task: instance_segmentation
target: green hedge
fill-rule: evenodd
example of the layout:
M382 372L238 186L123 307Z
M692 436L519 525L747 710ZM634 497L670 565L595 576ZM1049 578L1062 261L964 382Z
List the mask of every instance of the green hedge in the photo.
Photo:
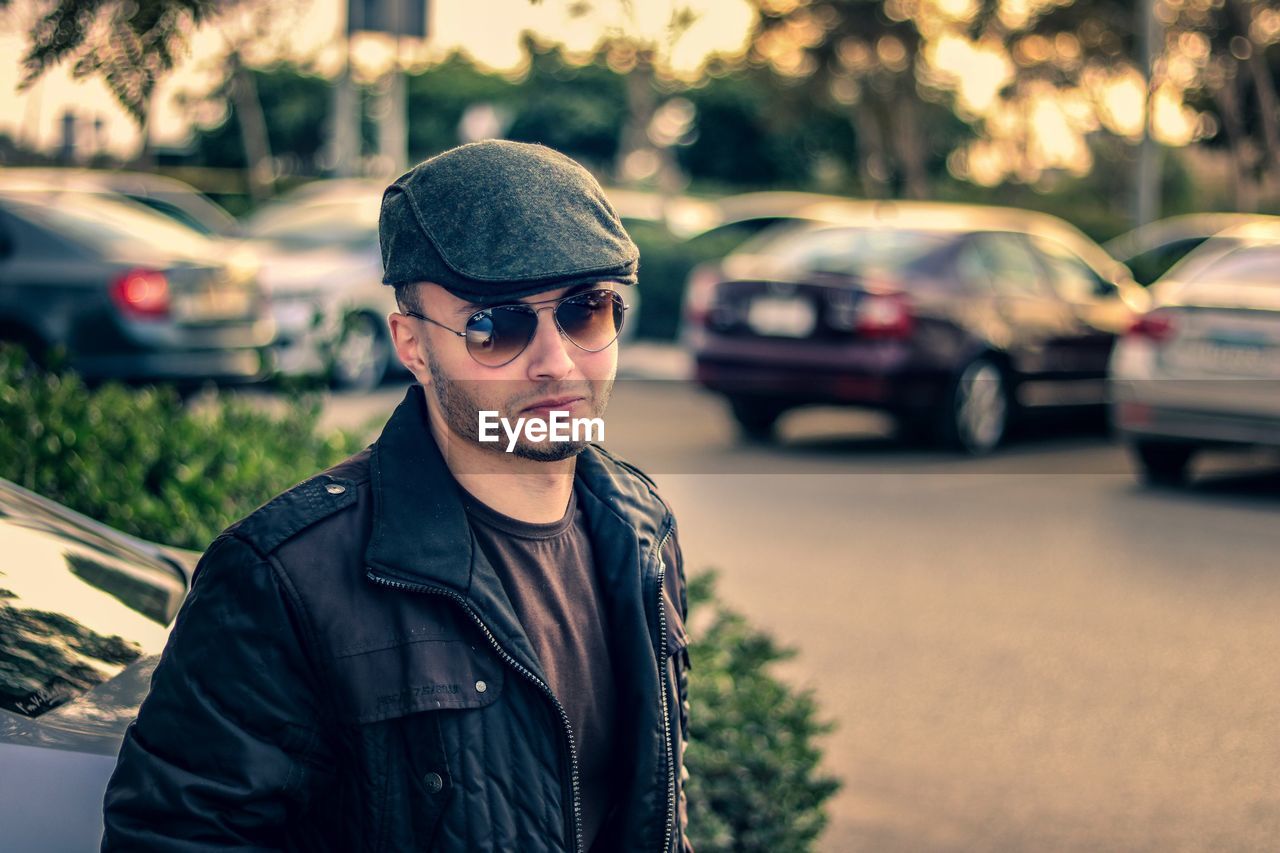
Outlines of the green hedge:
M0 476L121 530L154 541L201 551L223 528L275 494L359 449L355 435L319 431L320 398L295 396L271 414L239 396L217 395L189 406L173 390L109 385L91 390L72 374L42 373L31 367L19 350L0 347ZM691 642L689 789L690 834L699 853L784 853L807 850L825 824L824 804L839 786L817 771L820 755L815 739L828 729L818 719L813 697L788 687L769 672L771 665L790 654L716 600L712 574L692 578L689 591Z
M2 349L0 361L0 476L114 527L146 539L178 547L203 550L223 528L280 491L360 449L356 437L341 433L321 434L316 430L320 411L319 397L295 397L280 414L268 414L245 399L221 395L199 406L187 407L171 388L132 389L110 384L90 391L75 374L42 373L30 368L20 350Z
M716 574L708 572L692 577L689 584L689 621L692 626L690 688L690 742L686 755L690 836L697 853L798 853L809 850L826 823L825 802L839 789L839 782L820 771L821 752L816 740L832 726L819 720L815 700L809 691L797 691L771 674L771 666L795 653L778 646L770 636L752 627L744 617L719 603L715 594Z

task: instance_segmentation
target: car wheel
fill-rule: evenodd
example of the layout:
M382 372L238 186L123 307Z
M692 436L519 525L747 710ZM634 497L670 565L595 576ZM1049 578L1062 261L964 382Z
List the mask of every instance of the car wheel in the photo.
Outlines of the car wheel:
M742 437L749 441L765 443L772 442L776 436L776 426L779 419L785 411L785 407L767 400L736 397L729 400L733 417L737 424Z
M978 358L968 364L951 384L939 414L938 431L945 446L973 455L984 455L994 450L1004 438L1009 421L1010 403L1006 379L1001 368L987 358Z
M376 320L368 314L351 314L344 321L342 332L333 351L330 372L333 385L338 388L353 390L372 390L381 383L386 374L391 356L391 348L387 337Z
M1191 463L1197 449L1193 445L1171 442L1138 441L1129 446L1137 464L1141 481L1145 484L1153 486L1178 486L1185 485L1189 479Z

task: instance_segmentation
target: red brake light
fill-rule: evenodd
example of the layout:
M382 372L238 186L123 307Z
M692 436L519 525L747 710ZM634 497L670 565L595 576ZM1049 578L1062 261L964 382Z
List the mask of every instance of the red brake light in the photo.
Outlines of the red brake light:
M890 294L867 294L858 303L855 330L856 334L861 337L896 339L908 338L914 330L914 320L908 298L899 292Z
M112 283L110 292L113 300L122 313L138 319L158 319L168 316L170 305L170 295L168 281L162 272L143 269L132 269L123 274Z
M1144 338L1154 342L1161 343L1171 339L1177 330L1171 312L1160 310L1156 310L1140 316L1131 324L1127 333L1129 337Z

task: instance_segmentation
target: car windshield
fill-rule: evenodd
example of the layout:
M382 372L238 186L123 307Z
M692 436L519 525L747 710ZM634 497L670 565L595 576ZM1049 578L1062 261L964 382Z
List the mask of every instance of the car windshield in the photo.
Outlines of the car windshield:
M57 192L53 193L15 193L6 197L21 206L26 213L52 231L102 251L120 250L127 251L134 248L174 250L188 254L208 254L210 250L207 239L167 217L130 202L84 193Z
M0 492L0 620L0 709L34 718L112 678L140 657L160 653L166 640L168 627L186 591L186 581L181 571L159 559L135 551L70 518L48 512L40 504L6 489Z
M377 245L377 226L380 198L362 196L316 202L286 203L265 210L250 222L249 231L253 237L274 242L286 247L303 249L333 246L348 248L363 248Z
M792 268L808 271L858 275L897 271L945 244L948 235L938 232L902 230L889 228L847 227L788 227L774 239L758 243L753 246L755 252L766 255Z
M1183 280L1189 283L1202 284L1228 284L1234 286L1280 287L1280 244L1268 244L1242 247L1217 256L1191 270L1188 275L1184 274Z
M1203 273L1215 266L1219 261L1241 245L1240 240L1232 237L1214 236L1203 242L1171 267L1157 282L1187 282L1195 280Z

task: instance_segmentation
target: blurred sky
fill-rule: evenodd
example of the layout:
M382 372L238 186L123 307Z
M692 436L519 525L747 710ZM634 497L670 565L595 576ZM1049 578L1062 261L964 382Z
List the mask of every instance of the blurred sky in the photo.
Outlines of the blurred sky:
M573 17L569 0L465 0L440 0L430 5L430 37L425 45L403 45L404 59L422 64L461 46L480 62L494 69L511 69L519 66L519 35L527 29L577 50L588 50L610 30L660 42L674 70L694 71L710 52L736 53L742 49L753 15L743 0L679 0L698 14L695 24L673 45L666 45L663 34L675 0L646 0L629 4L616 0L600 0L585 14ZM224 53L228 40L250 39L249 61L263 61L279 55L314 59L322 70L333 72L341 62L340 34L346 17L343 0L273 0L267 17L253 13L266 7L264 0L257 0L194 33L190 54L158 91L152 138L160 143L179 142L187 133L191 115L173 101L177 92L205 92L216 74L212 60ZM0 57L10 57L0 61L0 132L47 149L58 145L62 113L72 107L82 119L79 142L91 152L97 146L118 156L132 156L139 144L139 133L99 80L73 81L66 66L49 71L30 91L17 92L32 12L16 3L0 20ZM357 70L372 75L389 60L391 47L379 39L363 38L352 45ZM100 139L89 139L94 119L103 120Z

